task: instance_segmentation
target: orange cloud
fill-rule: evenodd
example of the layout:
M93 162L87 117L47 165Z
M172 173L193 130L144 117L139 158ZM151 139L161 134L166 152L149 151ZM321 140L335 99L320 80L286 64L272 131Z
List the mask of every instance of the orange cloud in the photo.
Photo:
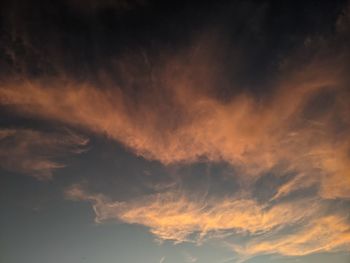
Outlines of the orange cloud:
M96 221L119 220L126 223L144 225L161 240L201 242L212 237L223 238L233 234L249 239L245 245L229 244L232 248L244 257L265 253L278 253L284 255L301 255L338 250L350 250L349 223L341 214L326 212L324 199L350 199L350 126L349 81L348 72L350 57L348 48L338 44L338 40L348 37L350 11L337 21L337 34L329 41L307 40L301 51L282 62L278 76L270 84L269 91L260 96L238 91L224 99L215 94L227 77L220 74L221 64L214 58L218 49L213 42L201 39L199 44L182 53L170 56L151 65L146 57L142 67L135 57L120 58L117 62L111 59L113 67L110 71L99 70L96 82L80 82L62 77L51 77L28 80L3 80L0 86L0 105L30 117L56 121L103 135L126 146L132 152L149 160L157 160L164 165L193 163L203 159L209 162L223 161L234 167L238 177L246 182L244 191L249 192L245 197L209 198L192 197L178 191L165 192L121 202L111 200L105 195L88 193L78 186L68 189L66 194L69 198L90 201L96 214ZM44 177L50 177L53 170L61 165L47 158L41 159L31 152L32 147L68 145L57 141L52 137L25 131L23 136L17 136L17 131L0 131L0 141L5 141L14 136L18 146L0 153L5 167L14 167L18 160L26 160L20 162L19 169ZM280 177L291 171L297 175L276 188L276 194L265 204L258 203L252 196L250 188L256 179L272 170ZM312 186L318 187L317 197L288 201L287 195ZM309 61L303 57L308 49L315 51ZM291 227L287 235L279 235L280 231ZM77 145L84 146L87 141L79 139ZM232 82L232 91L238 85Z
M125 87L114 86L107 76L103 77L106 88L96 87L88 83L78 83L63 79L50 79L4 84L0 87L1 104L33 117L55 120L85 128L100 134L106 134L111 138L123 144L136 154L152 160L157 160L166 165L176 163L192 163L204 158L210 161L225 161L235 166L244 177L253 178L269 170L281 162L288 162L287 169L304 175L305 180L295 180L284 187L276 197L288 194L288 190L320 183L320 195L329 198L349 198L349 176L347 172L349 137L347 132L340 133L333 130L335 125L348 125L350 116L348 106L342 99L349 96L343 88L346 82L342 65L337 57L332 61L320 58L305 66L301 70L284 73L269 96L260 100L245 93L241 93L224 102L212 95L216 82L220 83L212 68L214 64L208 54L192 52L192 57L184 56L172 57L166 62L154 70L152 83L146 80L143 73L126 64L120 69L126 77ZM324 113L319 107L314 110L316 116L304 116L307 108L314 98L324 91L330 92L336 101ZM141 90L137 96L129 95L133 82L151 86ZM339 124L334 123L335 116L339 117ZM344 126L344 131L348 131L348 127ZM308 182L300 186L299 182Z
M198 197L194 200L183 194L176 192L168 192L132 200L127 202L113 202L103 195L99 194L96 195L87 193L79 186L75 185L66 191L67 197L76 200L86 200L92 202L94 210L96 214L96 221L101 222L105 220L114 219L133 224L140 224L149 227L151 232L161 239L169 239L177 242L190 241L191 234L198 234L194 241L198 242L208 236L221 235L221 231L230 231L233 233L247 233L251 234L269 232L279 227L289 224L294 224L302 221L310 217L320 209L319 204L313 200L304 200L299 202L285 203L270 207L266 205L261 205L250 199L228 198L221 200L206 200L198 201Z
M350 224L342 214L332 214L328 215L324 213L324 205L317 199L302 199L285 203L269 204L259 204L250 199L230 198L221 199L203 200L194 199L179 192L167 192L123 202L112 201L102 194L91 194L83 190L78 184L65 191L67 197L76 200L85 200L92 203L96 216L97 223L113 219L132 224L139 224L148 227L153 234L162 240L172 240L177 243L187 241L200 243L209 238L219 238L224 240L229 236L243 236L249 239L243 244L227 243L244 259L258 254L275 253L291 256L297 256L320 252L328 252L336 249L348 250L350 246ZM289 228L286 235L279 232Z
M328 252L338 250L349 251L350 239L350 229L349 222L343 217L335 215L325 216L314 220L305 225L301 230L294 233L269 240L263 240L259 239L249 242L246 246L242 247L238 245L233 245L233 248L243 256L251 256L259 254L276 253L289 256L301 256L313 253Z

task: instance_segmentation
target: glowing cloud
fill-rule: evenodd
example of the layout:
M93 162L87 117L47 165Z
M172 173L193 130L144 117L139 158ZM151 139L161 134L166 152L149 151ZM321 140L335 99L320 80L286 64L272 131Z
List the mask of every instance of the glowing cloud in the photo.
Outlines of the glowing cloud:
M236 167L246 177L255 177L269 170L281 162L287 162L289 170L294 170L308 177L307 181L313 180L321 182L321 195L331 198L342 197L349 197L348 151L349 147L348 125L349 121L349 108L341 99L349 94L342 88L345 84L341 69L333 70L333 65L328 66L320 61L306 65L302 72L292 72L277 82L275 90L265 99L260 101L246 94L235 95L229 102L223 102L212 96L210 90L216 78L210 74L206 77L198 73L197 65L201 62L201 67L210 71L210 64L202 58L197 61L194 55L195 61L189 64L182 73L177 72L181 59L177 58L160 68L157 76L158 86L153 88L157 95L153 98L142 91L140 95L144 100L138 103L126 92L127 88L116 87L105 89L95 87L90 84L75 83L68 80L46 80L4 84L0 88L1 105L13 107L20 112L34 117L55 120L85 128L100 134L107 134L110 138L122 143L137 154L151 160L157 160L166 165L176 163L191 163L203 158L212 161L225 161ZM326 112L322 112L315 117L305 117L310 102L325 91L330 92L335 99L334 105L330 105ZM334 132L334 125L344 125L343 133ZM334 116L338 116L339 124L334 124ZM311 179L320 173L317 179ZM283 190L287 194L285 186Z
M165 166L189 164L200 161L215 162L224 162L235 169L235 176L243 181L245 196L213 197L190 196L178 190L158 193L121 202L112 200L104 193L96 194L88 192L76 185L66 191L67 198L90 201L96 214L96 221L117 220L130 224L138 224L148 227L157 238L177 242L187 241L200 243L209 238L217 238L224 240L234 234L247 240L244 245L227 242L234 250L244 257L267 253L278 253L284 255L303 255L340 249L348 251L350 246L350 225L346 217L339 212L329 213L327 203L340 199L347 201L350 197L350 128L349 79L348 72L350 57L349 47L337 43L348 35L349 11L337 21L337 34L328 41L318 41L310 38L300 50L282 62L279 70L271 80L269 90L260 95L242 91L234 81L228 81L233 94L224 99L217 94L224 77L219 73L222 66L213 55L218 49L213 41L202 38L185 52L165 56L150 65L147 56L142 64L132 56L111 59L111 68L101 68L94 80L78 81L67 77L55 76L32 79L19 78L2 80L0 87L0 106L16 110L17 114L37 119L55 121L92 132L124 145L131 152L148 160L156 160ZM5 130L0 132L0 144L13 137L18 145L7 154L0 148L0 156L5 167L11 167L18 159L23 160L19 168L30 173L39 173L39 177L50 177L52 170L60 167L59 163L37 157L30 150L33 145L53 147L71 145L85 146L87 141L76 136L69 136L61 142L54 137L41 136L31 131L22 131L23 136L17 136L17 131ZM252 193L253 184L272 170L285 181L276 187L274 195L264 203L260 203ZM302 198L292 198L293 193L314 187L315 191ZM314 55L307 60L300 59L311 49ZM289 173L295 174L290 178L285 177ZM335 45L338 53L332 52ZM327 98L327 103L322 103L323 98Z
M101 194L90 194L84 191L79 185L75 185L66 191L66 196L71 199L88 201L92 203L95 212L97 222L114 219L131 224L140 224L150 228L151 232L162 240L172 240L177 243L187 241L200 243L207 239L216 238L224 239L230 236L243 236L249 239L245 245L228 243L232 248L243 257L251 256L264 253L279 253L283 255L303 255L311 253L331 251L335 249L348 249L350 244L350 225L342 214L327 215L323 213L324 207L317 199L306 199L272 205L260 205L253 200L232 198L201 201L193 200L189 197L178 192L169 192L145 197L125 202L114 202ZM280 235L280 232L289 229L288 234Z
M250 256L259 254L276 253L289 256L300 256L318 252L328 252L336 250L343 250L348 251L350 243L350 228L349 224L345 218L337 215L332 215L330 216L320 217L303 226L301 230L294 233L285 235L276 239L265 240L257 238L243 247L236 245L233 246L234 249L243 255Z

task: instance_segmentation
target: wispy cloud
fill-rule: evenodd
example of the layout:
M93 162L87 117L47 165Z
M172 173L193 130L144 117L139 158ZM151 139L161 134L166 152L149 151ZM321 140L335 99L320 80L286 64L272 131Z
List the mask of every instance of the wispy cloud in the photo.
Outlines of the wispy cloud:
M185 254L185 262L190 263L192 263L197 262L198 258L194 256L187 252Z
M53 175L53 171L64 167L64 164L56 161L57 158L70 154L75 154L84 151L88 143L88 139L75 133L67 131L63 132L46 132L21 128L23 129L0 129L0 166L5 169L12 171L30 175L40 179L50 179Z
M255 178L282 162L286 162L289 170L294 170L304 175L308 183L320 183L320 194L327 198L348 197L349 177L349 138L348 134L350 110L344 99L350 96L345 88L347 79L345 73L346 62L338 57L331 59L322 56L303 66L301 71L294 69L282 74L271 93L266 98L258 100L249 94L241 93L224 102L210 95L216 80L208 55L195 53L182 71L177 70L186 60L181 56L172 58L154 73L155 84L151 84L142 77L138 80L141 84L153 85L152 91L155 96L151 97L141 90L139 95L143 98L142 103L136 103L135 98L129 95L127 87L99 88L87 83L79 83L64 79L49 79L3 84L0 88L1 104L37 118L51 119L85 128L100 134L106 134L111 138L125 145L136 154L152 160L158 160L164 164L185 163L195 162L204 158L210 161L225 161L236 167L246 177ZM324 96L332 96L333 102L324 109L316 101ZM301 181L296 180L281 190L280 195L286 194ZM315 107L313 115L308 114L309 107ZM342 130L338 131L335 126L342 126ZM129 67L124 64L124 72Z
M66 191L69 198L91 202L96 215L96 221L119 220L127 223L145 225L157 238L179 242L187 241L200 243L209 238L225 239L233 234L246 238L245 244L228 243L234 250L245 257L267 253L279 253L283 255L305 255L311 253L350 249L349 222L341 212L329 212L327 202L350 199L350 105L349 78L348 73L350 53L348 45L349 15L347 10L337 21L334 34L327 39L308 38L303 47L282 61L278 72L272 77L268 91L262 90L260 95L240 89L234 81L225 80L226 76L220 73L223 66L215 56L221 46L209 37L198 38L191 47L160 59L154 58L151 64L146 54L140 59L131 55L111 59L109 69L101 67L94 81L80 81L61 75L32 78L21 77L2 80L0 88L0 105L32 118L55 121L102 135L125 146L131 152L148 160L156 160L165 166L191 164L199 161L214 162L224 162L234 168L237 177L244 182L245 196L217 197L212 198L197 196L193 198L187 194L169 187L158 193L125 201L113 201L104 193L91 193L76 185ZM84 147L88 142L76 135L64 135L62 140L53 135L29 130L3 130L0 134L3 167L15 169L43 178L52 176L52 170L62 167L49 155L37 155L32 150L37 148L50 150L75 145ZM275 192L268 201L260 204L252 194L252 186L261 178L272 171L282 177L289 173L296 174L276 187ZM228 81L233 94L223 99L217 93L217 89ZM292 194L312 187L316 189L312 197L290 198Z
M76 185L66 191L67 197L77 200L86 200L92 203L96 216L96 221L100 222L113 219L132 224L140 224L150 228L151 232L159 238L179 242L202 242L207 239L228 237L233 235L244 237L249 241L234 243L229 243L229 246L242 256L246 257L264 253L279 253L283 255L303 255L311 253L332 251L336 249L347 250L350 244L350 238L349 233L350 225L344 214L324 214L325 206L316 199L302 199L295 201L266 205L260 205L253 200L231 199L218 199L199 202L177 192L169 192L145 197L125 202L115 202L110 200L102 194L88 194L80 186ZM284 235L280 233L286 231Z
M264 241L264 237L248 242L248 244L244 246L234 245L233 248L244 256L249 256L261 254L269 254L278 253L282 255L293 256L301 256L313 253L328 252L338 250L349 251L350 239L350 228L349 223L345 217L336 215L331 215L314 219L306 224L298 231L294 233L281 236L267 238Z

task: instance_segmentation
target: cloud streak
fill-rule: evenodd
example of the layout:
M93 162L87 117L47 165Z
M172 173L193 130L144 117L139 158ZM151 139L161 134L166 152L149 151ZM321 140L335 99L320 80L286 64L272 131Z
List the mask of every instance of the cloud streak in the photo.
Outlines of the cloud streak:
M247 255L249 256L261 254L272 254L276 253L288 256L301 256L313 253L318 253L335 251L339 250L348 251L350 240L349 224L345 217L334 215L326 216L315 219L304 225L302 229L292 234L288 234L282 237L264 240L260 238L248 243L245 247L233 246L234 249L243 255Z
M83 152L85 150L88 143L88 139L72 132L46 132L28 129L20 129L0 129L0 165L3 169L30 175L36 177L37 179L44 180L52 178L53 172L57 169L65 167L63 163L54 160L68 154L75 154Z
M154 81L150 83L143 78L140 72L134 72L124 64L125 75L135 73L139 85L150 85L148 90L141 90L137 97L129 95L131 87L112 86L111 82L105 78L104 83L111 88L98 88L88 83L79 83L63 79L46 79L15 83L5 83L0 86L1 104L33 117L57 121L81 127L100 134L105 134L124 145L136 154L150 160L157 160L166 165L180 163L191 163L205 159L209 161L225 161L236 167L246 177L255 177L271 169L282 162L288 162L288 169L297 171L310 177L320 174L317 180L321 180L321 195L331 198L348 197L349 178L348 169L349 157L347 153L349 149L349 137L347 133L349 125L349 108L344 100L349 94L345 88L347 81L344 75L345 62L321 57L316 59L299 70L282 75L275 85L274 91L265 98L258 99L246 93L239 93L226 102L221 101L211 94L217 78L213 73L210 56L194 50L192 56L170 58L165 65L157 67L153 75ZM334 98L334 102L323 111L317 103L317 99L328 94ZM314 107L315 116L308 116L308 107ZM335 130L335 126L343 126L342 132ZM178 70L188 60L185 69ZM131 76L123 82L132 82ZM331 184L330 181L335 182L341 180L341 183ZM286 192L287 187L280 191Z
M96 216L96 221L101 223L107 220L116 220L131 224L139 224L148 227L154 235L162 240L172 240L176 242L192 242L201 243L205 240L215 238L224 240L231 236L239 236L248 239L244 243L228 241L228 245L243 258L259 254L274 253L290 256L299 256L317 252L328 252L336 249L348 250L350 243L350 225L344 214L324 214L325 205L314 199L301 199L282 203L265 205L259 204L254 200L234 198L230 198L211 200L197 200L178 192L167 192L122 202L116 202L101 194L92 194L87 192L78 184L66 190L66 195L69 199L88 201L92 203ZM280 235L285 230L286 234Z

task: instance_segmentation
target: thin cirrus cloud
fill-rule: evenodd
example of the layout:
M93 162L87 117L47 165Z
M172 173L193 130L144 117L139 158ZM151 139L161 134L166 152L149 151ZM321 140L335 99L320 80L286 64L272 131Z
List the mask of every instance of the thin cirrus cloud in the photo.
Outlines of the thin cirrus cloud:
M91 194L85 191L78 184L66 190L66 196L74 200L84 200L92 202L96 216L96 221L101 222L111 219L118 219L128 223L139 224L148 226L152 233L164 240L173 240L177 242L192 241L199 242L207 236L215 236L215 230L221 235L220 230L236 230L237 232L260 233L267 232L286 224L296 223L310 216L319 209L317 202L300 202L283 204L270 208L263 205L259 205L256 201L248 199L241 199L231 198L200 202L192 200L187 196L177 192L167 192L125 202L114 202L110 200L105 196L101 194ZM190 236L195 233L199 233L194 237Z
M304 225L302 229L294 233L272 238L268 238L265 240L261 237L247 243L244 247L235 245L231 245L233 249L245 256L249 255L268 254L278 253L282 255L291 256L301 256L313 253L329 252L336 251L347 251L350 243L349 223L344 216L330 215L312 220Z
M96 221L100 223L109 220L116 220L131 224L139 224L148 227L153 234L162 240L172 240L176 242L195 242L199 244L208 239L220 239L225 240L232 235L244 237L248 240L243 243L239 242L226 241L226 245L230 247L244 259L255 255L277 253L288 256L300 256L317 252L327 252L337 250L348 250L350 244L349 223L345 214L325 214L325 204L314 198L302 199L274 204L258 204L255 200L233 198L199 201L192 200L187 196L179 192L171 191L123 202L116 202L101 194L91 194L77 184L66 190L66 196L71 199L91 202L96 214Z
M65 167L63 163L56 161L57 158L65 156L68 154L77 154L85 151L89 140L86 138L70 131L60 132L47 132L36 130L21 128L4 129L6 128L0 130L0 167L7 170L24 174L30 175L40 180L44 180L52 178L54 170Z
M287 162L287 170L296 171L307 180L297 178L284 187L278 194L282 196L299 186L298 182L305 181L311 184L320 184L320 195L328 198L349 197L349 138L348 134L349 118L349 107L344 98L348 97L346 71L347 63L344 54L332 58L322 53L308 64L301 66L301 70L292 69L288 72L281 72L280 76L275 82L273 90L263 98L258 99L246 93L240 93L234 96L226 103L211 94L217 78L213 73L211 59L207 52L200 51L189 57L181 56L170 58L166 64L154 70L152 83L141 83L145 79L140 77L141 84L151 85L147 91L140 90L141 102L137 102L128 92L128 87L120 87L104 76L105 88L97 87L90 83L80 83L67 79L45 79L26 82L5 83L0 87L1 105L12 107L26 115L44 119L55 120L82 127L99 134L106 134L112 139L123 144L136 154L150 160L157 160L166 165L177 163L192 163L204 158L210 161L224 161L233 165L247 178L255 178L282 162ZM315 101L323 96L331 96L334 100L324 111ZM315 107L313 115L309 116L308 111L310 107ZM342 130L338 131L335 126L343 126ZM127 71L128 67L126 63L122 70ZM187 61L185 69L180 66Z
M194 257L194 256L188 253L186 253L184 254L185 258L185 261L189 263L192 263L197 262L198 258Z
M283 61L280 70L271 82L271 89L261 96L239 91L228 98L221 99L214 91L223 83L220 73L220 64L212 55L218 49L213 43L202 39L186 52L171 56L150 66L147 58L144 69L134 65L131 58L117 62L112 69L122 80L114 81L107 71L100 70L99 81L80 82L66 77L50 77L25 80L7 80L2 82L0 89L1 106L8 107L23 115L44 120L52 120L81 128L97 134L106 134L111 139L127 147L129 151L148 160L155 160L166 166L188 164L204 160L208 162L225 162L234 167L238 177L247 183L244 196L204 199L199 197L194 199L180 191L161 192L141 198L136 197L122 202L111 200L106 193L91 193L76 185L67 190L66 195L72 199L91 202L96 214L96 221L117 220L127 223L145 225L158 239L179 242L190 241L200 243L210 238L225 239L233 234L247 238L243 244L227 241L228 246L244 257L269 253L277 253L290 256L349 249L350 245L349 233L350 225L345 214L329 212L327 202L350 199L350 140L349 133L350 121L349 94L348 85L349 49L341 45L348 32L348 12L337 20L337 34L329 40L309 39L299 51ZM272 169L282 177L289 173L295 173L294 177L286 180L276 188L273 197L264 203L259 203L251 192L252 185ZM38 167L45 167L43 175L50 176L52 170L58 167L57 163L33 158L31 166L22 166L33 172ZM317 190L313 197L291 199L292 194L313 187ZM28 152L14 151L13 156L24 157ZM327 97L328 104L319 103ZM87 142L80 139L81 146Z

